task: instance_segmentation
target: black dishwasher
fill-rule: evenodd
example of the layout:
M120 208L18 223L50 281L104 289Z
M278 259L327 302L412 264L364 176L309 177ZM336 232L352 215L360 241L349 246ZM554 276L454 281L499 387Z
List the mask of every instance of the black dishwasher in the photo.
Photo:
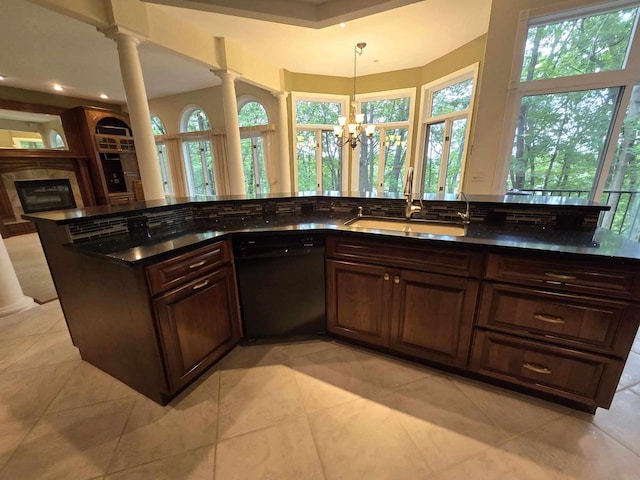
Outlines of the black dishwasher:
M324 238L320 235L295 232L275 235L262 235L240 236L234 238L233 244L243 326L244 338L248 340L279 337L295 337L322 334L326 330L325 311Z

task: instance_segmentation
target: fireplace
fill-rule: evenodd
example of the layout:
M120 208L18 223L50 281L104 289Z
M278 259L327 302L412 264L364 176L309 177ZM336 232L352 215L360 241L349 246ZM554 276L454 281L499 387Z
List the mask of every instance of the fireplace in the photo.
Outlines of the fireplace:
M41 179L15 180L14 182L24 213L30 213L63 209L76 208L76 204L71 185L70 180L66 178L56 178L52 179Z

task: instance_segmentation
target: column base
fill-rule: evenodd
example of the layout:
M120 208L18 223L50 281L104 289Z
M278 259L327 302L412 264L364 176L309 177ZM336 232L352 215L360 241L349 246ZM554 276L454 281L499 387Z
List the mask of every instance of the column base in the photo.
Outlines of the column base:
M0 318L32 308L33 308L39 305L31 297L23 296L19 301L7 306L0 307Z

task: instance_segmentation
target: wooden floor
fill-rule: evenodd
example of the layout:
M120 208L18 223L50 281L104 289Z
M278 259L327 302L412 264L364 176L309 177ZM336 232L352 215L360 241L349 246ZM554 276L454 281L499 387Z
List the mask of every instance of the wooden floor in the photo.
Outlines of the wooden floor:
M38 303L42 304L57 298L57 293L55 289L37 233L29 233L31 234L18 235L3 239L22 288L25 295L33 298Z

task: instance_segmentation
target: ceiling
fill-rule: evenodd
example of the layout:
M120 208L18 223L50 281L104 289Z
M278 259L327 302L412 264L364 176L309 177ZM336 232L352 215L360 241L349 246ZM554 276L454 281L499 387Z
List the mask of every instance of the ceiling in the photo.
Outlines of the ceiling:
M464 0L380 1L372 3L402 6L349 21L344 29L334 25L324 28L311 28L250 18L263 14L244 10L241 16L156 4L155 2L185 5L198 3L246 5L303 3L314 8L336 0L273 0L269 2L217 0L147 0L148 7L161 9L218 37L223 37L243 47L247 59L258 58L270 65L294 72L352 77L353 73L353 50L356 43L364 40L368 45L358 61L358 76L425 65L485 33L488 27L491 0ZM99 100L99 93L106 93L112 103L125 103L125 97L119 70L115 43L102 35L92 26L23 0L0 0L0 75L7 76L0 84L33 90L51 92L52 84L57 82L64 87L64 95ZM139 50L148 97L155 98L216 85L220 82L209 70L208 66L179 55L147 42L140 45ZM362 0L340 0L347 3L362 4Z

